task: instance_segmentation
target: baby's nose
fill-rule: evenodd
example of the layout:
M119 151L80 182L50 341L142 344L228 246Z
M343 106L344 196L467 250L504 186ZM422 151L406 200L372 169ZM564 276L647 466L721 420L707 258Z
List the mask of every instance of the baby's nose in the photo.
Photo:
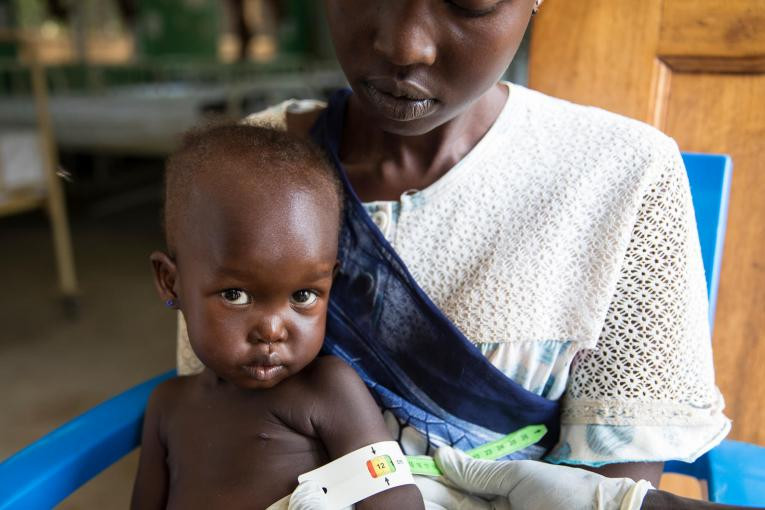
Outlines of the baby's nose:
M287 336L287 332L285 322L278 314L270 314L261 317L251 330L248 339L251 343L274 343L286 340Z

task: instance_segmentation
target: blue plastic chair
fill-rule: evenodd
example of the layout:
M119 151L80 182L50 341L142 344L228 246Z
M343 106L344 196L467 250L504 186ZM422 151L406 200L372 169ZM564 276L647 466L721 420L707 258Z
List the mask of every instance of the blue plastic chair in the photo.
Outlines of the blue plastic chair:
M709 314L710 330L713 326L725 231L732 170L731 158L722 155L682 154L688 175L695 212L709 298ZM665 463L665 472L684 474L706 481L710 500L715 502L745 506L765 505L765 448L742 442L726 440L691 464L675 461Z
M4 461L0 465L0 510L51 508L100 472L139 446L144 409L151 390L164 379L174 376L174 372L167 372L103 403L52 432ZM688 172L697 220L710 300L710 326L713 318L726 218L731 174L731 162L728 156L685 154L684 159ZM765 448L733 441L725 441L692 464L669 462L665 470L690 475L708 482L710 501L741 505L763 504L765 500Z

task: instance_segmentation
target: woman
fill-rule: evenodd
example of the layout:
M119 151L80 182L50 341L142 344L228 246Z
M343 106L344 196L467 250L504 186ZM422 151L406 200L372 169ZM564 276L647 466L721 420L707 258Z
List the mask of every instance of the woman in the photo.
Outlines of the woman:
M315 103L292 102L259 115L254 121L272 120L295 132L309 134L322 144L343 172L350 193L346 256L371 252L381 254L367 267L346 264L333 291L338 327L328 332L329 349L351 361L382 356L396 365L395 377L363 361L355 367L377 389L378 400L396 416L402 443L412 454L445 443L463 447L451 427L455 422L468 445L508 424L547 423L555 442L523 453L555 463L575 465L612 477L647 479L657 486L664 459L691 460L718 443L730 430L713 377L703 274L687 182L676 144L648 126L591 108L568 104L498 80L516 52L530 18L540 3L529 0L325 0L335 51L352 90L335 96L325 110ZM430 431L396 404L401 396L420 410L448 417L442 429ZM534 408L532 415L520 416L484 403L469 407L487 393L498 403L504 391L521 408ZM360 330L370 350L354 353L358 338L344 345L342 338ZM360 200L377 227L357 215ZM567 477L542 475L547 488ZM454 377L420 373L434 366ZM371 245L350 246L359 236ZM442 336L455 339L438 348ZM490 372L499 369L509 382ZM396 377L409 378L397 387Z

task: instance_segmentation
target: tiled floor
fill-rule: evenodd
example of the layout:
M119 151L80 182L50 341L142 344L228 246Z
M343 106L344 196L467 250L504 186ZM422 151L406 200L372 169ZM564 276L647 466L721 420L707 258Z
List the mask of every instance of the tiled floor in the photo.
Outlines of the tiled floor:
M4 458L61 424L103 400L149 377L174 367L174 315L164 308L154 292L147 254L163 245L158 220L159 203L153 203L100 217L84 211L74 215L72 223L76 262L81 288L80 317L74 321L65 317L58 301L50 236L47 221L41 212L0 219L0 389L0 459ZM135 453L88 484L59 507L69 509L124 508L128 506L137 457Z

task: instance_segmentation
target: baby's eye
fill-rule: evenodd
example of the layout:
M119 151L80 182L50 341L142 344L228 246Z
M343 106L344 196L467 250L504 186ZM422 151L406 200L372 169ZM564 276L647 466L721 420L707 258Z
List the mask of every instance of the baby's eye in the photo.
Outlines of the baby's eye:
M303 308L307 308L315 304L318 299L317 293L307 289L302 289L292 294L291 299L292 303L298 307Z
M250 298L248 294L244 290L238 289L226 289L219 294L223 299L231 304L240 305L250 304Z

